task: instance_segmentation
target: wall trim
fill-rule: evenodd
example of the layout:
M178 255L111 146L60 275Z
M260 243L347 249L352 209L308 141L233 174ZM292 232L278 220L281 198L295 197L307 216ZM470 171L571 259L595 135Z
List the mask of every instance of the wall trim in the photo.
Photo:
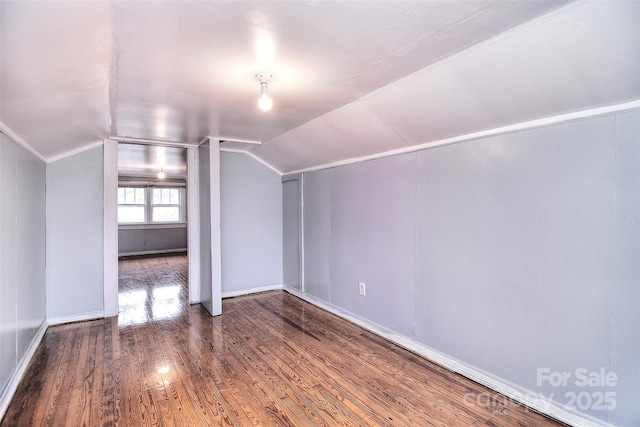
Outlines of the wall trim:
M101 319L105 318L105 312L106 311L102 310L95 311L75 314L68 315L47 317L47 322L49 326L54 326L69 323L87 321Z
M47 319L44 318L36 334L33 338L30 344L13 374L8 383L0 398L0 421L2 420L26 371L28 366L32 359L48 327Z
M183 222L181 223L157 223L149 224L151 223L129 224L119 224L118 227L119 230L144 230L167 229L174 229L187 228L187 222Z
M292 174L309 172L343 166L396 155L415 152L433 148L495 136L512 133L544 127L601 116L609 115L640 108L640 99L630 102L585 110L539 119L514 124L483 131L452 137L402 148L364 156L286 172L285 175Z
M43 156L26 142L26 141L21 138L6 125L0 120L0 132L6 136L14 142L26 150L44 163L47 164L47 159Z
M259 145L263 144L263 141L259 140L242 139L234 138L226 138L221 136L217 136L213 138L219 139L220 143L220 144L228 142L231 143L241 143L248 144Z
M271 285L251 288L237 290L227 291L222 291L222 298L229 298L246 295L276 290L280 290L284 289L284 284L275 284Z
M175 147L184 148L197 147L202 143L198 144L190 143L178 141L166 141L149 139L114 136L112 136L109 138L118 142L134 144L161 146Z
M154 250L122 253L118 253L118 257L135 256L154 255L159 254L180 253L184 253L188 252L187 248L178 248L174 249Z
M545 398L536 397L540 395L495 378L482 371L461 362L447 355L415 341L405 336L396 333L351 313L325 301L290 287L284 286L283 290L319 308L338 316L426 359L446 369L463 376L534 410L557 420L571 425L585 427L615 427L610 424L585 414L579 414L571 412Z
M57 161L92 149L104 145L104 140L100 140L94 142L87 145L83 145L83 146L51 157L46 160L46 163L53 163Z
M283 172L277 169L273 166L257 156L251 152L246 150L229 148L220 147L220 152L227 152L245 154L249 156L264 166L278 174L279 176L283 176Z

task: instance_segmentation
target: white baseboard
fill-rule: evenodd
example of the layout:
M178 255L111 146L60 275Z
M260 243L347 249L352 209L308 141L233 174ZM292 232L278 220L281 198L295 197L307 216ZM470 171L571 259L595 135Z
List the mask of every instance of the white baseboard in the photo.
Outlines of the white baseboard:
M187 252L187 248L179 248L175 249L157 250L142 251L122 253L118 253L118 257L134 256L155 255L174 253L178 253Z
M24 375L28 366L36 351L47 329L48 325L47 320L44 318L36 334L32 340L24 355L21 359L15 371L5 389L0 397L0 421L2 420L16 391L18 386Z
M48 317L47 320L49 326L53 326L68 323L101 319L105 317L104 310L95 311L71 315L59 316Z
M225 291L221 293L223 299L228 298L251 294L269 291L276 290L282 290L285 286L281 284L274 284L276 285L271 285L244 289L231 291Z
M538 412L570 425L584 427L615 427L607 422L592 417L586 414L571 412L545 398L540 398L538 393L526 390L489 375L484 372L406 337L395 333L381 326L377 325L327 302L292 288L284 286L284 290L320 308L338 316L422 357L436 364L470 379Z

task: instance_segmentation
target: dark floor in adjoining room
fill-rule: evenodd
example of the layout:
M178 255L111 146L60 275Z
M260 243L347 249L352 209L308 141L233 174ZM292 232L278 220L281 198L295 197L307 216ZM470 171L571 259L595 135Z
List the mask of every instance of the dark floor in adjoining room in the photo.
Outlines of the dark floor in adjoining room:
M186 256L165 257L124 260L121 265L120 317L50 327L47 332L2 422L1 426L152 426L212 426L217 425L330 426L343 425L366 426L458 426L481 425L508 426L549 426L558 424L456 374L452 373L281 290L223 300L223 316L211 317L202 306L187 304Z

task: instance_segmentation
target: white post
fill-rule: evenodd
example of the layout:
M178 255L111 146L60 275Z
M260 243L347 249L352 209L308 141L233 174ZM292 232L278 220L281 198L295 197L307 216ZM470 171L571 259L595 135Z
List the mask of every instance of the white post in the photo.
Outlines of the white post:
M103 183L104 193L104 223L103 228L104 232L103 253L104 258L103 275L104 299L103 303L104 307L104 317L118 316L118 240L117 207L118 170L117 161L117 141L111 140L105 140L103 153L104 157L104 179Z
M210 190L211 212L211 237L212 293L212 315L217 315L222 314L221 254L221 232L220 225L221 221L220 192L220 158L219 139L210 138Z
M200 288L201 284L200 277L200 218L198 194L199 194L199 152L196 147L187 149L187 216L188 238L188 257L189 269L188 273L189 287L189 303L194 304L201 302Z

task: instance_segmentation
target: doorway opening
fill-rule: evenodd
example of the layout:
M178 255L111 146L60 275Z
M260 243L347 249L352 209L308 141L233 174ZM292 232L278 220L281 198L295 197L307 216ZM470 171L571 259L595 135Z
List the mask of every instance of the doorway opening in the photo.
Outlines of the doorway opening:
M120 258L118 264L118 297L119 305L118 326L123 327L136 325L152 321L159 321L173 318L178 316L189 307L188 290L188 263L186 253L182 254L171 254L124 257Z
M187 212L187 152L186 148L127 143L118 143L118 185L117 208L118 230L118 284L119 326L128 326L155 320L162 320L179 315L189 304Z

